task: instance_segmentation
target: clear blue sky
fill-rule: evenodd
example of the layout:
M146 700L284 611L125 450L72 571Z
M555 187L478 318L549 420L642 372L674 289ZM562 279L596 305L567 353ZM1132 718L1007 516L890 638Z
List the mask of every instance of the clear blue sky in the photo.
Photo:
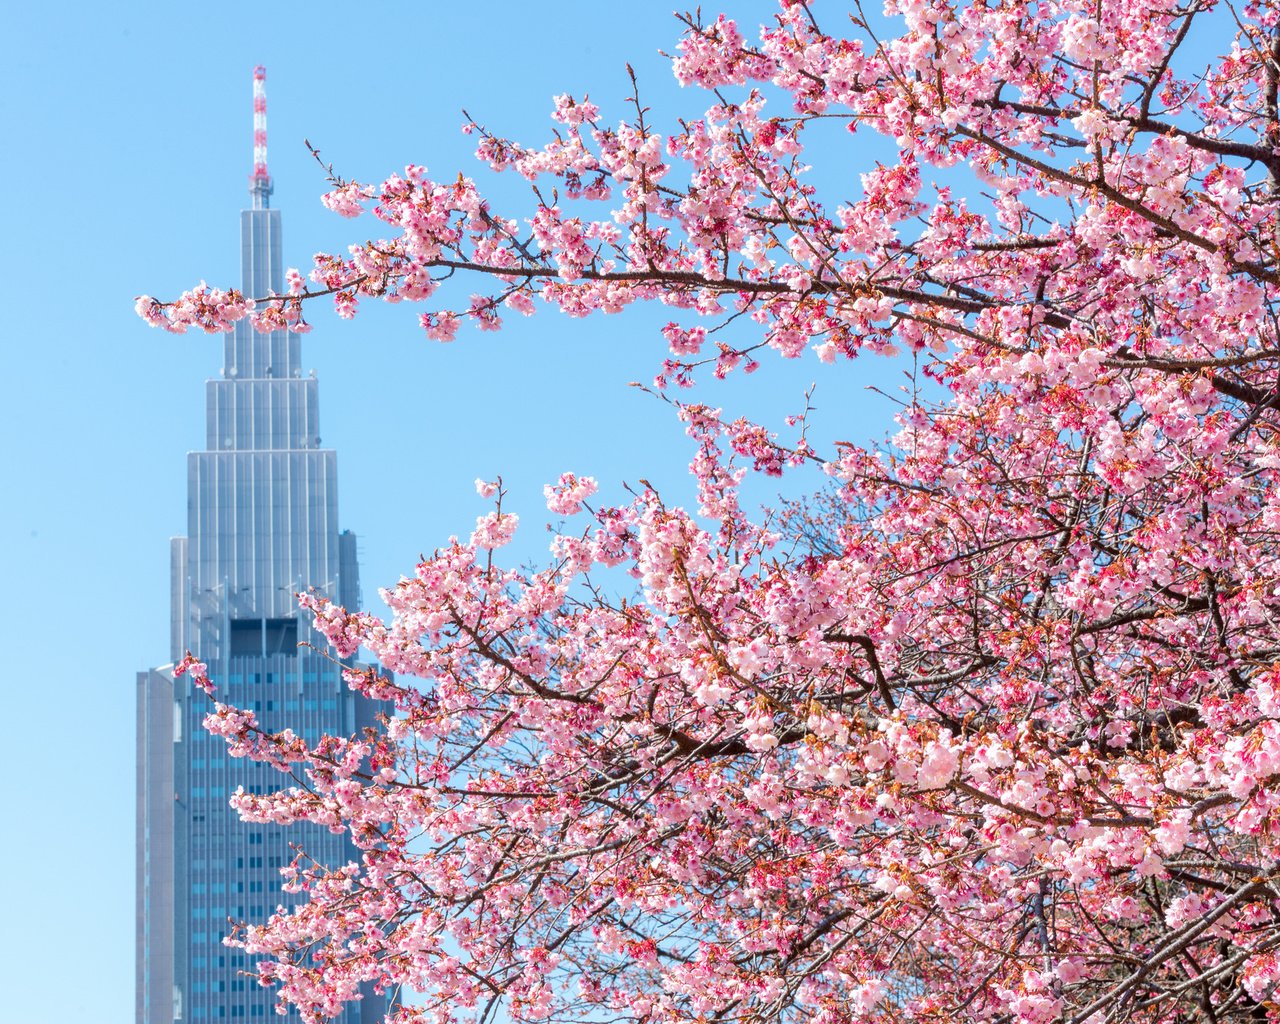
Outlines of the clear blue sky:
M286 263L306 268L311 253L367 237L376 227L341 220L319 206L324 181L302 144L308 137L344 175L374 182L414 161L441 177L481 173L459 128L463 106L493 129L537 144L547 135L554 93L588 91L611 120L626 117L624 61L633 63L659 124L702 113L709 98L677 89L659 49L672 50L679 33L665 3L341 4L71 3L9 5L0 45L0 105L10 197L1 205L0 406L0 640L4 644L3 865L6 884L5 1019L127 1021L132 1017L134 849L134 671L167 659L167 538L185 531L185 452L203 445L203 382L220 368L220 338L149 331L132 313L134 295L171 296L197 282L238 284L237 211L248 202L251 68L267 65L273 205L283 210ZM322 439L339 452L342 522L361 536L365 603L451 534L466 534L485 507L471 481L502 472L525 524L515 558L536 557L546 544L541 486L566 469L598 477L605 498L621 498L621 483L645 476L676 500L685 500L688 445L669 408L625 384L651 378L665 352L656 330L666 310L573 322L545 311L496 335L465 332L452 347L425 341L411 308L369 308L351 324L317 310L303 359L320 377ZM758 375L702 389L701 399L773 423L802 408L804 387L817 378L817 436L856 439L885 432L893 408L865 386L894 387L901 368L870 360L829 370L812 358L785 365L771 355ZM868 140L836 134L823 174L848 199L872 161ZM729 4L757 23L770 4ZM524 187L514 179L499 186L517 197Z

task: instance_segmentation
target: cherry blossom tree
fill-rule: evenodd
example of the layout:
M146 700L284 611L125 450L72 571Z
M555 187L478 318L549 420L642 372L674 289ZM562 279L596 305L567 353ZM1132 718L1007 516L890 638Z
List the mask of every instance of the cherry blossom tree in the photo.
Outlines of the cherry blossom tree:
M493 484L494 511L384 594L390 619L303 598L340 655L367 647L395 677L349 672L351 686L396 708L375 734L318 742L260 729L251 713L215 703L208 723L232 748L293 774L278 793L234 798L246 820L315 822L348 830L364 854L356 865L293 863L285 882L307 902L238 931L234 941L263 958L259 976L311 1022L333 1014L367 982L421 994L396 1020L753 1021L1232 1021L1280 1017L1280 473L1279 9L1275 3L889 0L883 16L788 0L761 30L687 14L671 67L705 109L660 130L638 94L617 124L586 99L557 97L550 141L534 149L469 124L485 163L533 184L528 210L495 210L467 177L437 181L416 165L374 187L335 176L325 204L341 215L376 218L381 236L291 275L289 295L248 297L202 286L169 303L140 298L139 314L159 327L221 331L248 315L261 330L305 330L304 308L326 294L345 318L365 299L418 303L430 339L549 307L577 317L660 301L672 310L658 382L673 395L699 373L730 374L775 356L841 363L860 355L914 352L930 384L902 410L886 443L813 447L697 404L677 404L692 445L696 508L673 507L650 488L622 507L594 506L595 481L567 474L547 489L549 509L566 520L541 571L503 567L500 550L518 525ZM782 473L802 462L821 464L834 489L765 520L738 497L745 472ZM869 132L897 153L827 198L820 174L853 166ZM218 683L191 657L182 667L212 693ZM612 581L623 569L636 591L615 600Z

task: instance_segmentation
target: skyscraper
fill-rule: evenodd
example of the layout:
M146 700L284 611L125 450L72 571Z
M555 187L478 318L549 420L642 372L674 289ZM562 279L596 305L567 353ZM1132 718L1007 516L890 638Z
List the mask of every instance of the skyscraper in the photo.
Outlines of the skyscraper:
M190 650L207 662L221 700L256 711L265 728L289 727L310 740L325 732L349 735L372 723L374 708L344 687L340 666L323 654L328 645L298 613L294 594L312 588L350 607L359 603L355 536L338 530L336 452L319 447L317 380L302 375L298 334L259 334L243 320L225 340L222 377L206 382L206 449L188 454L188 534L171 542L171 663ZM252 980L252 959L222 944L231 920L259 920L292 898L281 894L279 869L292 861L295 842L321 863L340 864L359 856L346 837L304 824L287 828L243 824L227 804L236 787L267 792L288 781L273 769L226 756L224 742L202 730L210 701L168 665L138 674L138 763L137 1024L269 1018L275 995ZM254 168L250 180L251 208L241 212L242 290L248 297L283 291L280 212L269 207L272 185L266 166L265 71L254 72ZM380 1020L386 1003L368 993L341 1018L347 1024Z

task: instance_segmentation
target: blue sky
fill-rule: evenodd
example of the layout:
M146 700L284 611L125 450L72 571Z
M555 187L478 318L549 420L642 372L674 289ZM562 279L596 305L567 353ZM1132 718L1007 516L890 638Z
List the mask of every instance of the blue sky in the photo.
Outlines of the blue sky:
M308 137L343 175L374 182L414 161L445 179L461 171L484 179L459 128L463 106L492 129L537 144L547 135L553 94L588 92L610 120L624 119L629 60L660 125L701 113L709 98L677 89L659 49L673 50L679 29L665 4L479 2L468 4L292 4L11 4L0 44L0 106L11 195L2 206L0 412L0 639L5 646L4 837L7 926L5 1016L13 1020L129 1020L133 995L133 673L167 656L167 538L185 529L185 452L203 445L203 382L220 368L220 338L149 331L132 313L134 295L170 297L201 280L238 285L237 211L248 202L252 67L268 68L270 165L284 222L286 262L305 268L311 253L368 237L375 225L344 221L319 206L324 180L302 144ZM530 559L546 548L541 485L567 470L597 476L606 500L643 475L677 501L688 496L683 470L691 451L669 407L625 385L652 377L663 356L664 309L575 322L545 311L496 335L466 332L450 347L426 341L410 308L368 306L352 324L316 310L303 359L320 377L322 441L338 450L343 525L360 534L365 603L451 534L466 534L485 507L471 481L502 472L525 526L513 557ZM809 358L787 365L771 355L760 373L702 389L699 398L780 427L815 378L818 437L861 439L887 430L892 406L866 387L894 388L901 368L870 360L830 369ZM848 199L873 161L868 139L836 135L822 174ZM744 22L758 21L770 4L730 4ZM503 180L498 195L523 196L521 182Z

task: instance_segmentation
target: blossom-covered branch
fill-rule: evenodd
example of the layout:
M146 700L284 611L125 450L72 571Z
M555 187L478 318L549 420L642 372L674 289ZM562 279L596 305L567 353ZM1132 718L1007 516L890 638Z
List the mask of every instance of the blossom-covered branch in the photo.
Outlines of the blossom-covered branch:
M682 1022L1202 1021L1213 1024L1273 1017L1280 962L1280 386L1276 4L889 3L884 19L783 0L774 21L749 38L734 20L687 15L672 66L680 83L705 90L709 108L661 128L635 92L617 125L586 99L557 98L552 140L534 149L469 124L484 162L532 183L530 209L498 212L467 177L437 182L415 166L375 187L336 178L325 202L338 213L380 220L386 237L325 257L278 298L198 289L169 304L139 299L140 313L161 327L223 330L248 315L263 329L300 328L303 303L329 293L348 316L362 297L421 303L427 335L449 341L468 318L487 330L544 305L576 317L654 301L673 309L657 384L687 384L705 363L724 376L770 346L785 358L915 351L935 397L912 396L885 445L785 443L762 425L673 400L692 442L696 507L672 507L649 487L625 505L595 505L596 481L570 474L547 487L548 511L564 519L544 570L504 569L500 554L519 524L499 502L468 539L437 551L385 594L391 620L306 599L340 656L364 646L396 677L352 671L349 683L397 709L374 733L307 744L218 704L209 723L240 752L295 775L280 793L236 796L251 821L309 821L348 830L364 853L359 865L293 864L286 881L308 901L237 933L236 941L264 959L259 975L311 1021L333 1014L367 982L421 994L396 1019ZM819 461L833 487L761 523L739 500L742 476ZM894 148L893 160L865 168L859 194L828 199L872 131ZM615 600L600 579L632 575L636 593Z

